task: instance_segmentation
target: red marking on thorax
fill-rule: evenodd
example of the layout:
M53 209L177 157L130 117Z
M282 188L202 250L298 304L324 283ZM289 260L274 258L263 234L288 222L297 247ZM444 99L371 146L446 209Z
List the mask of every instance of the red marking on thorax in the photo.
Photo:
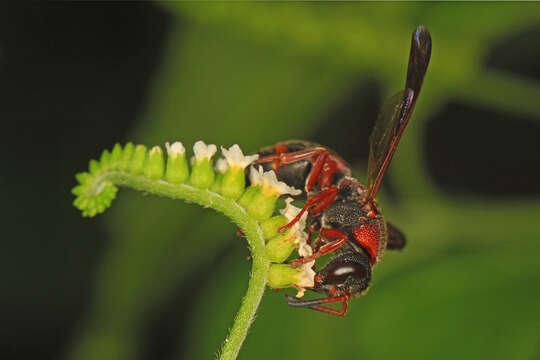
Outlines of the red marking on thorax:
M372 265L376 262L377 258L378 249L380 241L380 235L378 226L374 224L363 224L353 229L353 231L355 240L367 251L371 258L371 263Z
M286 153L288 150L287 144L279 143L281 144L277 144L275 148L275 152L278 154L282 153Z

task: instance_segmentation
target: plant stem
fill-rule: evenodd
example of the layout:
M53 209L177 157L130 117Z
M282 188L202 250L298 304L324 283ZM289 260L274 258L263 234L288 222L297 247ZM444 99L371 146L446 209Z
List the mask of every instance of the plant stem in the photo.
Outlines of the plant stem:
M224 197L219 194L207 189L201 189L185 184L174 184L161 180L152 180L142 176L120 171L111 171L96 177L93 181L93 188L97 192L105 181L110 181L117 185L121 185L142 191L196 203L203 206L213 208L230 218L240 227L248 242L253 260L252 270L247 291L237 314L230 332L223 345L219 360L232 360L236 359L253 320L265 290L270 263L265 257L265 241L259 223L254 219L235 201Z
M250 246L253 259L252 272L250 278L247 292L242 301L241 307L237 314L232 328L223 345L219 360L233 360L237 358L240 349L250 327L254 319L256 312L265 290L267 277L270 264L264 257L264 239L261 231L257 224L256 232L257 236L253 237L245 233ZM256 240L256 245L252 240Z

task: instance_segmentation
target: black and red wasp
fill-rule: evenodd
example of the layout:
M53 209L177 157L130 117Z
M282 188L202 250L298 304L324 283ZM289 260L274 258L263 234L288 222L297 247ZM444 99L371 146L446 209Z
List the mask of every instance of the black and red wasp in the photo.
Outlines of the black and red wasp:
M405 237L399 230L383 219L375 200L379 187L404 130L411 116L420 91L430 58L431 50L431 37L426 27L420 26L413 32L405 88L387 101L379 115L371 135L366 186L351 176L351 171L347 163L331 150L317 144L303 141L289 141L261 149L256 164L261 164L265 170L274 169L279 180L304 191L296 199L306 200L305 206L295 219L280 230L292 227L306 210L312 220L307 229L310 243L312 233L317 232L319 237L312 244L313 252L311 256L295 259L290 262L291 266L298 266L332 252L334 256L327 265L317 272L312 290L326 295L326 297L312 300L301 300L286 294L288 305L295 307L304 307L330 314L343 316L346 312L349 299L366 291L370 285L372 268L380 259L385 249L402 249L405 245ZM336 310L322 305L342 301L342 311Z

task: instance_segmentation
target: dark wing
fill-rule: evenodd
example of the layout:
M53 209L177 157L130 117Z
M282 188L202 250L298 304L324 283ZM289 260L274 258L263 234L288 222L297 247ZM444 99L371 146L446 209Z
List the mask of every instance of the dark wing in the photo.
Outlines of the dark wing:
M411 49L409 59L406 83L405 88L412 89L415 93L415 97L413 104L415 103L420 92L430 59L431 51L431 37L429 32L425 26L419 26L413 33L411 43Z
M394 152L402 132L410 115L414 97L414 92L409 88L394 95L386 102L378 116L375 126L370 137L370 151L368 161L368 181L367 183L369 191L367 199L372 200L375 196L378 190L381 180Z
M389 222L386 222L387 228L387 234L388 238L387 243L387 247L385 248L392 250L401 250L405 247L406 243L406 238L404 234L402 232Z
M413 33L407 75L406 88L388 100L381 110L370 138L370 151L368 163L368 194L366 200L371 201L376 195L385 172L395 151L400 138L411 116L422 85L425 74L429 63L431 51L431 38L428 29L420 25Z

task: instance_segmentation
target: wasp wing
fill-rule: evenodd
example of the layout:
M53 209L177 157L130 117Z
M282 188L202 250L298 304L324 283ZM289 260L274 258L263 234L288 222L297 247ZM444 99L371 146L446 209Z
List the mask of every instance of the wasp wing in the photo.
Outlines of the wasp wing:
M423 82L429 63L431 52L431 39L428 29L420 25L413 33L411 43L411 49L409 59L406 84L406 88L388 100L383 107L379 115L370 138L370 152L368 162L368 194L366 200L371 201L376 195L385 172L395 151L400 138L411 116Z
M415 103L420 91L429 64L431 53L431 37L427 28L423 26L419 26L413 33L411 43L411 47L409 59L406 83L405 88L412 89L415 93L415 97L413 104Z
M370 137L370 151L368 161L368 179L367 183L369 191L367 199L372 200L375 196L384 174L394 152L400 137L406 125L412 104L413 104L414 93L410 88L393 95L384 105L379 115L374 128Z

